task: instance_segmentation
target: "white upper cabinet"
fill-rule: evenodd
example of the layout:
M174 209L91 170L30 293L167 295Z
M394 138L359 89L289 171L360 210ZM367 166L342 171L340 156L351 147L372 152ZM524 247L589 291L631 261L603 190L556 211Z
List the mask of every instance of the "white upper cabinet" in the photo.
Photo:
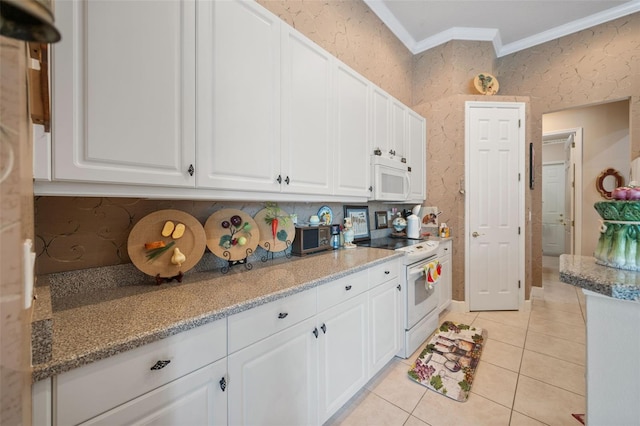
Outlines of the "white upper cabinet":
M193 186L196 180L188 171L195 161L195 4L191 1L83 1L55 1L56 22L62 33L62 41L52 47L53 180L59 180L175 186Z
M283 182L282 190L288 192L327 195L333 192L332 170L333 164L333 143L332 96L334 60L332 56L289 26L283 24L282 37L282 59L281 63L282 75L282 153L281 170Z
M410 148L408 159L408 165L411 171L410 176L411 181L409 199L411 201L420 203L426 199L426 122L424 118L413 111L409 110L407 116L407 136Z
M227 1L197 2L198 53L197 58L198 79L197 112L198 129L197 134L198 165L196 171L197 187L252 191L279 191L280 185L277 181L280 170L280 19L253 2Z
M335 184L335 195L369 197L370 175L369 129L369 82L363 77L340 62L336 68L336 87L335 94L336 98L335 111L336 134L335 161L335 175L337 180Z
M371 97L372 121L371 126L372 132L370 150L371 155L375 150L379 150L382 157L392 159L399 161L406 161L408 144L406 132L406 114L409 109L403 104L395 99L383 90L372 84Z
M408 157L407 128L407 116L409 108L398 101L392 98L391 105L391 134L389 148L391 158L396 159L402 162L406 162Z

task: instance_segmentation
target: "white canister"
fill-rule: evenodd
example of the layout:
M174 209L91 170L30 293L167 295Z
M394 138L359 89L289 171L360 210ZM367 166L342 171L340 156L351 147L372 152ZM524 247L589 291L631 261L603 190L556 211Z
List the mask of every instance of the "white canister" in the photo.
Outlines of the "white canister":
M407 229L406 227L407 238L414 239L420 239L420 221L417 215L413 214L407 217Z

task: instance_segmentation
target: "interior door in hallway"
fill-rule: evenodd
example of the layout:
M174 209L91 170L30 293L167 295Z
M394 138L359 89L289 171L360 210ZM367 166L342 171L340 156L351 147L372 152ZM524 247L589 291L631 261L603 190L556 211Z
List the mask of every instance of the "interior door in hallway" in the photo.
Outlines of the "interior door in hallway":
M523 281L524 259L523 235L524 187L524 103L466 102L466 175L467 188L465 221L466 227L466 294L470 310L517 310L524 293L519 289Z
M542 242L543 254L548 255L559 255L565 252L565 224L567 219L565 211L565 197L566 193L565 188L565 172L566 167L564 163L559 162L557 163L543 164L542 191Z

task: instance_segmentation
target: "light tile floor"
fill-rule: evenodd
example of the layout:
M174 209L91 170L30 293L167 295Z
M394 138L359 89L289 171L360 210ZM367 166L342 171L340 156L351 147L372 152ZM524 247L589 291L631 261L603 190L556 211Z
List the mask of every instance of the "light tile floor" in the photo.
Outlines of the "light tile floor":
M559 282L558 257L543 257L543 296L533 296L531 312L512 311L463 313L444 311L439 321L452 320L485 328L488 334L469 399L462 404L427 389L409 379L406 373L424 345L409 359L395 358L338 412L325 425L437 426L478 425L558 425L581 426L571 413L585 413L585 301L581 289Z

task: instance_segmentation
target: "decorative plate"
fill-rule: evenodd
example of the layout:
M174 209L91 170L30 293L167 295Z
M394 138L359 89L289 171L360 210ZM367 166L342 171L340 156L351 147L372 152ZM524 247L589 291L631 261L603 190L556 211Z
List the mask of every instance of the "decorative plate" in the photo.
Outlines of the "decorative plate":
M329 225L333 223L333 213L330 207L326 206L322 206L319 210L317 214L320 219L320 224L324 224Z
M259 211L254 217L260 232L260 240L258 244L267 251L276 252L285 250L293 241L295 237L295 227L288 213L276 206L272 206ZM272 225L274 221L274 218L278 220L275 223L275 230Z
M146 216L136 223L129 234L127 246L129 256L132 262L139 270L148 275L164 278L174 277L180 273L184 273L194 267L203 256L206 243L205 232L200 222L188 213L182 211L169 209L157 211ZM161 241L170 248L150 260L147 256L153 252L145 248L145 244L159 242ZM181 237L173 239L178 235L175 231L163 236L164 227L170 220L176 229L180 223L185 226L184 233ZM171 263L176 247L186 257L181 266ZM169 231L170 225L166 225Z
M499 85L498 81L495 76L487 73L482 73L477 75L474 79L474 86L477 91L482 94L487 95L493 95L497 93L499 89Z
M254 252L258 244L260 233L256 223L253 218L241 210L233 209L224 209L212 214L205 223L204 228L206 236L206 244L213 254L223 259L231 261L235 261L244 259Z

